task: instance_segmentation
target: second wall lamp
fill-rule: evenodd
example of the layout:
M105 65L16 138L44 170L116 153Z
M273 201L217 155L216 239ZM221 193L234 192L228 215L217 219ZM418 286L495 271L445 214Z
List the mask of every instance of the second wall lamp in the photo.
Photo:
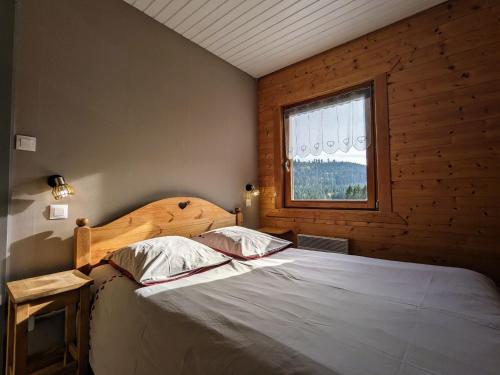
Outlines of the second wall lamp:
M260 195L260 191L259 190L255 185L251 184L246 184L245 189L245 195L246 207L251 207L252 201L252 196L256 196Z

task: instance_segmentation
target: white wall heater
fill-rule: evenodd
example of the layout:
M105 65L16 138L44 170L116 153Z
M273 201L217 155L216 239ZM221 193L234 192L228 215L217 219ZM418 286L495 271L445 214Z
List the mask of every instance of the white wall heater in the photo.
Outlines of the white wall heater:
M349 253L348 248L348 239L344 239L329 237L318 236L303 234L298 234L298 249L304 249L318 251L329 252L333 252L347 254Z

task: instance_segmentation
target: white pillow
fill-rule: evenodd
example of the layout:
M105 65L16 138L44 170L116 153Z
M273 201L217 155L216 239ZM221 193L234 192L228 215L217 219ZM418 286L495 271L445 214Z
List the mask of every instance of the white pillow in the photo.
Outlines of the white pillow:
M200 243L184 237L174 236L166 236L145 240L129 245L114 252L108 257L108 262L141 284L146 285L169 281L194 274L213 267L224 264L232 259Z
M260 232L240 226L231 226L206 232L193 239L214 249L231 256L246 259L252 259L266 256L290 246L291 242Z

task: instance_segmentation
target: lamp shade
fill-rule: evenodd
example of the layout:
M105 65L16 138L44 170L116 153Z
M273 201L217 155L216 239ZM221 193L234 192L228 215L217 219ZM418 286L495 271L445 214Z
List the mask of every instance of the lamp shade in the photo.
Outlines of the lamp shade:
M254 196L258 196L260 193L260 191L255 185L251 184L247 184L245 187L247 194L250 194Z
M52 187L52 194L55 199L59 200L75 194L73 187L65 181L64 177L59 175L53 175L48 177L48 185Z

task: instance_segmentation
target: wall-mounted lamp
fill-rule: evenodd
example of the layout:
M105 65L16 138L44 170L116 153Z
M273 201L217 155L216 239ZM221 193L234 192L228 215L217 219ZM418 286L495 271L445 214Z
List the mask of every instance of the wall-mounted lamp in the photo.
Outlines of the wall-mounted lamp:
M246 207L251 207L252 201L252 196L256 196L260 195L260 193L259 189L252 184L246 184L245 189L245 195Z
M59 175L53 175L49 176L47 181L49 186L52 187L52 194L55 199L59 200L75 194L73 187L65 181L64 177Z

